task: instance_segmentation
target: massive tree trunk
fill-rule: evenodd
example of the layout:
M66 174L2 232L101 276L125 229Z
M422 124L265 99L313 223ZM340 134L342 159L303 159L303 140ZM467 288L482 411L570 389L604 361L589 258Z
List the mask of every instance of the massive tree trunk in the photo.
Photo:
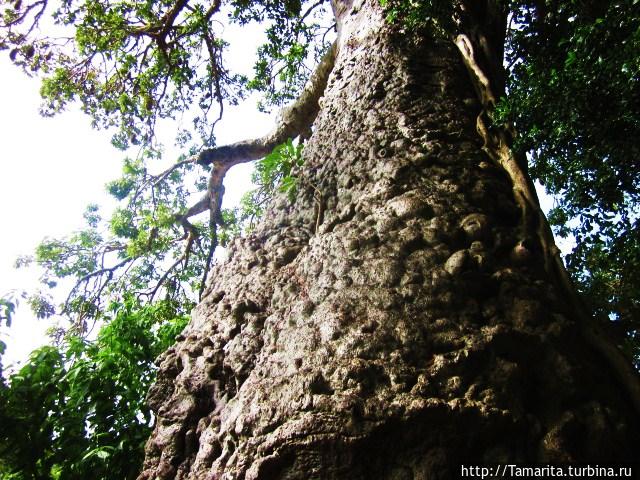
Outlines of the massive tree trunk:
M338 56L304 155L295 202L280 196L255 232L234 242L225 263L213 269L208 289L179 342L159 358L159 377L148 398L158 416L140 478L241 479L406 479L443 478L458 473L460 462L606 461L631 460L638 443L638 417L631 397L600 352L588 341L575 306L552 271L544 239L533 233L513 178L477 127L484 96L472 67L453 42L433 39L427 34L405 34L385 22L378 0L350 2L334 2L339 31ZM469 30L468 38L485 49L502 36Z

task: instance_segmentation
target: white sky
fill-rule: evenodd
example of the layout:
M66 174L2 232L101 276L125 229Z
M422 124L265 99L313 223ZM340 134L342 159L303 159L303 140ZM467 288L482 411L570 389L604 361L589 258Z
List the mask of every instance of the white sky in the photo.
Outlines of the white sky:
M88 203L113 204L103 185L121 175L121 160L127 155L110 145L110 132L91 130L89 118L76 107L52 118L39 117L39 80L27 77L11 63L6 52L0 52L0 146L0 296L12 290L34 291L39 288L37 268L15 270L13 266L18 256L32 254L36 246L46 237L63 237L82 227L84 222L82 215ZM44 331L52 325L51 321L35 319L24 301L19 305L11 328L0 327L0 338L9 346L2 361L5 368L14 362L24 360L33 349L47 342ZM225 116L216 129L217 141L220 145L266 134L272 126L272 116L257 113L256 99L249 99L236 108L225 106ZM237 26L227 26L225 34L243 39L234 45L227 55L228 64L236 71L251 73L255 49L262 36L261 30L244 28L240 36ZM238 165L228 173L226 180L225 206L235 203L250 186L251 164ZM175 133L174 125L164 124L160 132L160 140L168 147L172 144ZM168 148L163 163L173 163L179 153ZM165 168L159 163L157 172Z

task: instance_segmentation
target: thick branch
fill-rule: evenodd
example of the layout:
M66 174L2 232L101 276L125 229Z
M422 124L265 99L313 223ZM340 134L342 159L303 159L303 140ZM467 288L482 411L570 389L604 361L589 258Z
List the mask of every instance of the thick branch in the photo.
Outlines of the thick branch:
M163 181L172 172L183 165L196 162L203 165L211 165L207 193L184 213L174 217L182 226L185 232L185 238L193 238L198 235L195 227L189 222L189 218L209 210L211 241L202 280L200 295L202 294L217 243L217 225L222 225L221 208L224 191L223 181L227 171L236 164L244 163L264 157L289 138L294 138L309 130L320 109L319 100L325 90L329 75L333 68L336 52L335 42L324 56L299 97L293 104L282 111L276 126L269 134L260 138L241 141L233 144L205 150L196 157L178 163L154 178L155 185Z
M219 9L221 5L221 0L217 0L213 2L212 3L208 10L205 12L204 19L208 22L211 18Z
M278 145L283 143L289 138L294 138L310 127L320 108L318 102L324 91L335 60L336 47L335 42L324 56L299 97L293 104L282 111L275 128L267 135L259 138L241 141L230 145L222 146L202 151L198 158L198 164L209 165L216 161L227 169L234 165L247 162L261 158L268 154Z
M174 23L179 14L188 4L189 0L179 0L168 9L163 16L159 19L157 23L154 23L132 28L129 29L128 34L135 36L149 36L155 39L163 42Z
M252 161L263 157L270 153L276 146L283 143L289 138L293 138L309 129L319 110L319 100L323 93L330 73L334 63L336 48L335 43L324 56L299 97L291 106L284 109L275 128L267 135L260 138L242 141L232 144L205 150L197 156L177 163L158 175L153 177L155 185L161 183L176 169L188 164L197 163L204 165L212 165L207 193L184 214L175 216L175 220L180 222L186 233L192 229L188 219L212 208L214 215L218 220L222 196L222 183L227 170L237 164Z
M223 179L228 168L221 166L218 162L214 162L212 168L208 185L208 193L210 217L209 226L210 228L211 242L204 269L199 292L199 298L203 297L202 296L215 251L218 245L217 229L217 225L223 223L221 213L221 208L224 191Z
M189 0L179 0L167 11L161 20L162 29L159 33L160 36L165 37L168 33L182 9L188 4Z

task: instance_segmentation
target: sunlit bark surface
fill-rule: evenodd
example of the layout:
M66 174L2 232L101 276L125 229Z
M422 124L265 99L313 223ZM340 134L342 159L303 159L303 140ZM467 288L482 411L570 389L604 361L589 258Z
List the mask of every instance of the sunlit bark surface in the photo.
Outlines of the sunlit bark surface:
M432 479L458 475L460 462L608 461L632 460L638 445L638 423L627 397L596 352L584 344L568 301L556 292L543 267L542 251L534 239L526 239L509 177L485 152L475 125L480 105L455 44L401 34L385 23L377 0L367 0L338 8L340 39L337 59L305 152L296 201L280 196L255 232L234 242L227 261L213 270L209 287L180 341L159 359L160 373L148 399L157 413L157 426L149 441L142 479Z

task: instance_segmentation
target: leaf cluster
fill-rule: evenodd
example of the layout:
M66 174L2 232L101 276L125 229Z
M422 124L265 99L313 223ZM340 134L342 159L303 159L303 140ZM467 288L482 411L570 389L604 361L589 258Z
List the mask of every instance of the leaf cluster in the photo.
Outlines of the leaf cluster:
M11 327L12 320L14 315L17 302L15 299L8 295L6 296L0 297L0 327L3 321L7 327Z
M298 179L298 170L304 163L302 156L303 143L294 144L290 138L284 143L278 146L266 157L256 162L251 179L256 188L249 191L242 197L238 219L239 223L248 229L253 228L256 220L262 216L265 207L277 192L286 193L292 202L297 191Z
M311 72L306 65L312 55L321 55L326 44L315 19L322 2L232 2L231 20L241 23L268 22L267 41L260 49L255 78L250 80L226 71L222 58L226 44L217 28L221 2L175 1L1 1L0 48L8 50L11 59L29 73L43 76L44 114L52 115L78 100L96 127L117 127L114 143L121 148L137 143L144 146L138 158L125 158L122 176L106 186L118 206L107 215L94 204L86 209L84 227L64 238L45 238L32 256L19 258L16 266L38 265L44 272L41 279L45 291L33 294L26 300L40 319L59 314L71 321L71 326L51 330L56 343L36 350L23 368L0 382L0 478L134 478L139 468L143 445L154 419L142 401L154 375L153 358L173 341L200 291L211 245L224 245L258 217L269 198L280 191L293 195L296 187L295 169L301 165L301 147L289 141L257 164L253 180L258 186L254 196L244 202L252 211L222 210L221 228L214 230L196 216L209 208L195 208L207 192L207 173L187 155L164 172L153 176L149 166L161 155L150 147L157 120L192 113L194 105L201 111L192 118L203 143L188 153L213 144L211 108L222 114L223 101L232 103L248 89L266 92L265 104L278 104L294 96ZM52 290L69 284L73 285L60 308L55 307ZM8 325L15 305L9 298L0 304ZM182 146L192 139L189 131L179 132ZM97 324L101 329L93 341L91 333ZM0 356L6 345L0 342Z
M196 299L194 292L198 291L206 254L211 238L204 222L187 225L199 235L189 248L189 257L185 257L185 229L180 220L194 196L201 195L206 182L196 180L203 172L195 172L193 163L179 163L159 176L148 173L145 156L134 160L125 158L122 177L107 184L107 190L118 203L108 218L103 218L96 205L89 205L85 213L85 227L67 237L43 240L33 255L20 258L16 263L19 268L35 264L43 269L41 280L45 293L32 295L28 301L38 318L44 318L58 312L72 319L78 332L86 331L90 322L100 319L105 306L111 301L122 301L126 292L132 294L141 300L151 301L162 293L168 298L188 308ZM50 292L66 279L74 282L60 310L55 310ZM196 187L187 187L191 183Z
M265 93L265 105L278 105L293 98L311 73L305 63L312 53L318 59L327 47L324 36L330 28L322 29L318 23L325 0L306 2L295 0L285 2L237 0L229 3L225 18L221 0L166 0L153 2L146 0L57 0L0 0L0 50L8 50L11 60L29 74L42 76L43 115L54 115L78 100L96 127L118 129L112 138L115 146L124 149L131 145L150 145L154 139L156 124L159 119L187 116L205 146L212 146L214 141L212 111L221 117L225 102L235 105L248 89ZM224 24L229 21L244 25L254 22L266 23L267 40L259 49L253 78L226 70L224 58L227 41L223 38ZM184 142L191 138L191 131L180 131L176 140Z
M144 305L128 297L124 302L110 305L108 315L95 340L90 341L77 336L69 336L58 346L45 346L34 351L25 365L0 387L0 477L10 479L87 479L136 478L143 456L143 447L153 423L152 413L144 403L145 395L155 376L154 358L171 345L189 318L168 300Z
M200 112L192 117L196 129L206 141L210 138L210 120L206 117L214 105L221 109L223 99L235 100L239 94L240 77L231 75L224 68L222 59L226 43L214 29L212 18L219 11L221 2L162 1L158 2L127 0L114 2L102 0L70 1L37 0L28 2L3 0L0 25L0 48L9 49L11 59L29 73L42 75L43 114L52 115L64 109L72 101L79 100L84 111L92 117L95 127L117 127L114 144L124 149L131 144L148 144L153 137L157 118L170 118L198 107ZM40 34L41 30L60 33L50 36Z
M259 104L259 110L264 110L271 106L279 106L295 98L312 72L307 64L310 56L317 62L329 46L326 37L333 27L322 27L319 22L326 16L326 11L322 8L325 0L316 1L312 3L293 0L282 2L269 1L257 2L239 0L232 2L234 9L232 18L242 25L254 22L267 23L266 33L267 41L258 48L253 78L249 79L246 86L251 91L263 92L264 98Z

